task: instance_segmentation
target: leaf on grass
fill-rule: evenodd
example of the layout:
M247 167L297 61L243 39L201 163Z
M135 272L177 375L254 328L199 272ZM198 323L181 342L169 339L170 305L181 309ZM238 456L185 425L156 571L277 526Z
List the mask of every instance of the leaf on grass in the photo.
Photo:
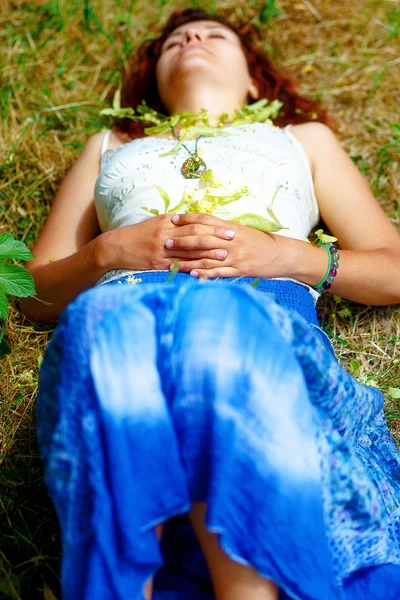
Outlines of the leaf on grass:
M3 337L0 341L0 358L1 358L6 355L11 353L11 349L6 339L4 338Z
M354 373L355 372L359 369L360 369L361 365L357 360L350 360L349 367L350 372Z
M167 213L170 205L170 199L168 193L162 188L154 184L155 189L156 188L164 202L165 207L165 211L163 212Z
M34 256L23 242L13 238L12 234L8 233L0 234L0 259L7 259L26 260L31 260Z
M388 387L388 396L393 399L400 399L400 388L394 388L390 387L389 389Z
M368 379L366 382L366 385L370 387L378 388L379 387L377 382L376 381L372 379Z
M34 295L35 293L34 281L32 277L25 268L17 265L7 264L0 262L0 294L6 294L18 297L26 297Z
M57 600L57 598L50 588L49 587L45 581L43 589L43 594L44 600Z
M19 577L12 573L6 577L0 577L0 592L7 597L15 598L15 592L20 593L20 581Z
M0 318L4 321L6 320L8 312L8 302L5 294L4 294L0 292Z

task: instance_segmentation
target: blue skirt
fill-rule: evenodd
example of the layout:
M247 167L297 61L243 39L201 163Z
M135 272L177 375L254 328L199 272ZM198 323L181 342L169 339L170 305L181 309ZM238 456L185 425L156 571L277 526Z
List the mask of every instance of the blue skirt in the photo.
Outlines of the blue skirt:
M56 508L62 532L62 596L64 600L142 600L145 581L155 575L153 600L211 600L214 596L205 560L187 517L192 502L207 502L206 527L218 535L222 547L234 561L255 567L259 574L274 581L280 589L280 600L398 600L400 593L400 456L388 430L382 410L383 398L380 390L360 384L339 365L326 335L319 327L311 295L303 285L288 281L223 280L200 282L180 273L169 283L166 274L158 272L120 279L82 293L63 313L45 355L41 371L37 412L37 429L47 486ZM161 544L156 537L155 524L166 522Z

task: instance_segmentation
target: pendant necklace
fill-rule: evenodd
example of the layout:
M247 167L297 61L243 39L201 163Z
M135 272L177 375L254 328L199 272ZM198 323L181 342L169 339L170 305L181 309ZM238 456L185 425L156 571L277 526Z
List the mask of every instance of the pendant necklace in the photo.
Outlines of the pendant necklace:
M181 172L184 178L189 179L199 179L204 172L206 171L207 167L205 162L197 155L198 141L202 136L196 137L195 149L193 153L188 149L186 145L182 143L182 145L185 149L191 156L191 157L185 160L181 167ZM173 134L176 139L180 139L176 135L173 129Z
M206 171L207 167L205 162L197 155L197 149L198 141L201 136L196 139L195 152L191 152L183 143L182 145L192 157L184 161L181 167L181 172L183 176L187 179L196 179L200 178L202 174Z

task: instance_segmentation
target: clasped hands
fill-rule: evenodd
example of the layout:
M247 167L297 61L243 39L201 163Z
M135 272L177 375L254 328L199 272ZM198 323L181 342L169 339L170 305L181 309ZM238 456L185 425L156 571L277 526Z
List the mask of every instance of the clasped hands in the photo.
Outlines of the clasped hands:
M177 214L170 217L171 221L176 227L171 236L164 243L165 257L170 259L170 269L177 263L180 272L188 272L191 276L205 279L235 277L241 276L254 277L272 276L267 274L267 266L277 261L279 254L279 246L273 234L269 234L231 221L224 220L209 214Z

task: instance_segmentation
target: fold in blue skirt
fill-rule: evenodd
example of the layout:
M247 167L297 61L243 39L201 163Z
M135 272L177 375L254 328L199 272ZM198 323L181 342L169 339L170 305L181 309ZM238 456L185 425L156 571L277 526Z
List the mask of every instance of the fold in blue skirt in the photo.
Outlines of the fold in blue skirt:
M63 546L61 583L63 600L142 600L145 581L155 575L153 600L209 600L214 597L207 566L187 517L192 502L207 502L206 528L218 535L221 546L234 561L255 567L259 574L274 581L280 589L280 600L397 600L400 596L400 457L384 420L381 391L358 382L339 365L327 337L318 326L312 297L305 287L295 282L245 279L200 282L180 273L169 283L166 273L141 274L141 283L129 276L84 292L65 310L47 350L41 370L37 415L38 436L48 489L54 501L61 527ZM156 538L155 524L166 522L161 542Z

